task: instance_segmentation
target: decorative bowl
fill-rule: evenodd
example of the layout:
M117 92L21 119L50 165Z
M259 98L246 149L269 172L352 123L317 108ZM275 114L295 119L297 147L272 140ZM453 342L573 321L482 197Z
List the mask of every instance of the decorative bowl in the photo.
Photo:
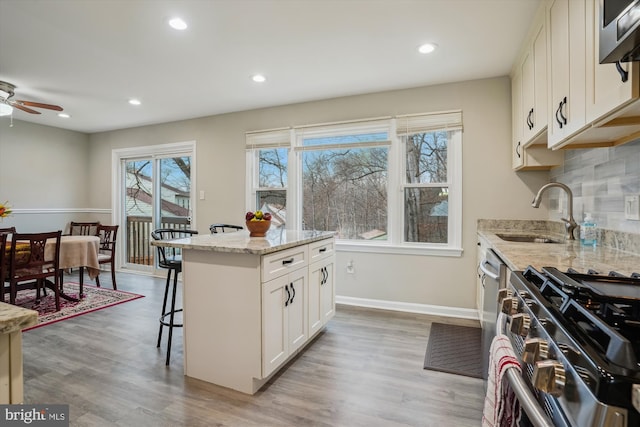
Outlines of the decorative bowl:
M258 221L254 221L248 220L250 221L246 221L246 226L250 233L250 237L264 237L266 233L270 227L271 221L263 220Z

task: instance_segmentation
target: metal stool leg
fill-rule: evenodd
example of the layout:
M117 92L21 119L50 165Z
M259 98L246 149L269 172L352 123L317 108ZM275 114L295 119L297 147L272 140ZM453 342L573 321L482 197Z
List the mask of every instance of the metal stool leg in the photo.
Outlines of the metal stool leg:
M157 344L157 348L159 348L161 343L161 339L163 330L163 318L166 312L166 307L169 289L172 269L168 269L167 278L165 288L163 304L161 313L159 331Z
M178 276L177 271L174 271L174 276L171 309L170 313L169 332L167 351L166 360L166 365L168 366L170 362L172 339L173 328L176 326L174 322L174 317L176 312L175 305L177 289L177 282Z

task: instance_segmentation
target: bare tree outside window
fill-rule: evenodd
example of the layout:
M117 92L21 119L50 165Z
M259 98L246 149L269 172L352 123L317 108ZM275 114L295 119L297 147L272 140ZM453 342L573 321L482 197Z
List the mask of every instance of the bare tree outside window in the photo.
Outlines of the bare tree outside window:
M386 239L387 225L387 190L388 148L370 148L334 149L303 152L302 158L303 184L303 229L338 231L338 238L355 240L368 239Z
M447 161L448 133L444 131L421 133L406 136L406 170L405 201L405 241L412 242L447 243L448 231L448 180ZM441 184L436 186L424 184Z
M256 191L256 205L259 210L272 213L272 227L286 227L286 213L287 201L286 199L288 163L288 148L275 148L271 149L263 149L259 150L258 170L259 190Z

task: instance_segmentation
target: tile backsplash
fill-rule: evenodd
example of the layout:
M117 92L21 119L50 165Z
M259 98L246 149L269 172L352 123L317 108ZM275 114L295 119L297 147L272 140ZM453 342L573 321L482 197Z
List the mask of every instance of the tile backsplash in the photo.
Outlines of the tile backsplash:
M574 216L578 224L582 222L586 212L590 212L597 223L597 227L627 233L640 234L640 221L626 220L624 214L624 195L640 195L640 139L633 142L615 147L607 148L575 149L565 150L564 164L550 171L550 180L568 185L574 194ZM550 220L559 220L563 215L560 209L566 212L566 197L562 191L549 191Z

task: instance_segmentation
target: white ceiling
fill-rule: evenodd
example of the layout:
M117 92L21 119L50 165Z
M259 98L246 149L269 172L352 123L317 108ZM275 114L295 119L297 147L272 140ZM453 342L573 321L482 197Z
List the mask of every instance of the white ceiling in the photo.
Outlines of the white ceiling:
M40 116L14 110L15 119L90 133L271 106L373 92L508 75L540 0L202 0L172 1L150 0L0 0L0 79L17 85L15 98L60 105L73 117L61 120L54 111L43 110ZM167 25L168 18L180 15L190 26L180 33ZM416 47L425 42L434 42L440 47L431 55L419 55ZM263 73L268 80L260 85L250 79L254 73ZM142 105L135 107L127 104L128 98L140 98ZM6 116L0 123L6 125Z

